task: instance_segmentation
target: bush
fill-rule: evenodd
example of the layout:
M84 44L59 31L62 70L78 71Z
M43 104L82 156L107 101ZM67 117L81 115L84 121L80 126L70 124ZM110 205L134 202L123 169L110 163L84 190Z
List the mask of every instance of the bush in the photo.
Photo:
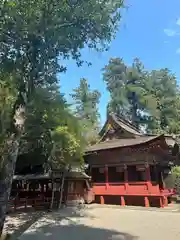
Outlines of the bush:
M177 194L180 195L180 166L176 166L171 169L171 174L167 176L164 180L165 184L167 188L173 188L175 189Z
M174 188L175 188L178 195L180 195L180 166L176 166L172 168L172 177L174 184Z

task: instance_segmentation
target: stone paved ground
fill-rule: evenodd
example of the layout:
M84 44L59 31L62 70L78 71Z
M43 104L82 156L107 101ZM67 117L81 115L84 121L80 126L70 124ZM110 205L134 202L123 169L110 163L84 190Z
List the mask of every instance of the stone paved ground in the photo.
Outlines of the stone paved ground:
M67 240L139 240L180 240L180 212L162 211L155 210L151 211L136 209L128 209L116 208L109 206L100 207L95 205L83 211L74 214L71 209L58 212L49 213L40 219L19 238L21 240L54 240L58 239Z

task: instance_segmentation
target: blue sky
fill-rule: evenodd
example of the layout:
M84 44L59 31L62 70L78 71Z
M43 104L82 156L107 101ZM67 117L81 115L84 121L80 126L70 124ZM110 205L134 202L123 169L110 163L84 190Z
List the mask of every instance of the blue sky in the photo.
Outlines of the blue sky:
M68 61L67 66L67 72L60 75L60 80L61 90L68 98L68 94L72 92L72 89L78 86L80 78L87 78L92 89L98 89L102 94L99 106L101 117L101 122L104 123L106 116L106 106L110 97L106 89L106 87L102 79L102 69L108 62L111 57L122 57L127 64L131 64L134 57L139 57L147 69L157 69L163 67L167 67L173 71L177 76L177 78L180 78L180 0L175 0L171 1L165 0L127 0L125 4L129 6L129 8L123 12L123 15L116 38L111 44L109 52L99 53L86 49L81 52L84 60L88 59L92 64L91 68L85 65L79 69L73 61Z

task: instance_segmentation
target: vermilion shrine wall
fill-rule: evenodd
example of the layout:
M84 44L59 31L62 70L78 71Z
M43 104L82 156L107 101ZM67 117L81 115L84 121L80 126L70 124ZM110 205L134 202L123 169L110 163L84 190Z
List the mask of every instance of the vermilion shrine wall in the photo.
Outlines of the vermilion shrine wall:
M92 180L94 182L93 189L96 196L100 198L100 202L102 203L111 196L123 198L121 200L122 204L125 200L126 197L127 202L134 197L133 203L137 201L137 199L143 199L144 205L149 206L150 201L154 205L154 201L157 201L160 206L167 204L167 197L169 193L167 189L164 188L163 184L163 180L161 174L162 169L158 172L156 168L156 163L164 161L162 154L139 151L126 151L119 149L114 149L110 150L104 150L92 155L89 155L86 160L89 162L91 170ZM111 167L118 167L119 165L120 168L125 167L124 172L124 180L110 181L109 178L108 169ZM142 181L132 180L129 179L128 168L137 167L136 171L144 172L144 178ZM98 182L96 180L93 173L94 169L102 168L105 167L104 176L104 181ZM152 174L152 167L155 167L153 176ZM115 172L117 175L122 173Z

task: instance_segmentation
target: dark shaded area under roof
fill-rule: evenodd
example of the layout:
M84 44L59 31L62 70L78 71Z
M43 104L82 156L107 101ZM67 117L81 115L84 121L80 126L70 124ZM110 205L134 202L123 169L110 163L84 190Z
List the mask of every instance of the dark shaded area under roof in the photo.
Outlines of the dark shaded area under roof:
M36 180L51 179L51 175L48 173L44 174L33 174L19 175L15 175L13 176L13 180ZM66 172L65 177L65 178L69 179L67 178L74 179L90 179L90 175L89 177L86 173L78 171L77 172L73 171L75 172Z

